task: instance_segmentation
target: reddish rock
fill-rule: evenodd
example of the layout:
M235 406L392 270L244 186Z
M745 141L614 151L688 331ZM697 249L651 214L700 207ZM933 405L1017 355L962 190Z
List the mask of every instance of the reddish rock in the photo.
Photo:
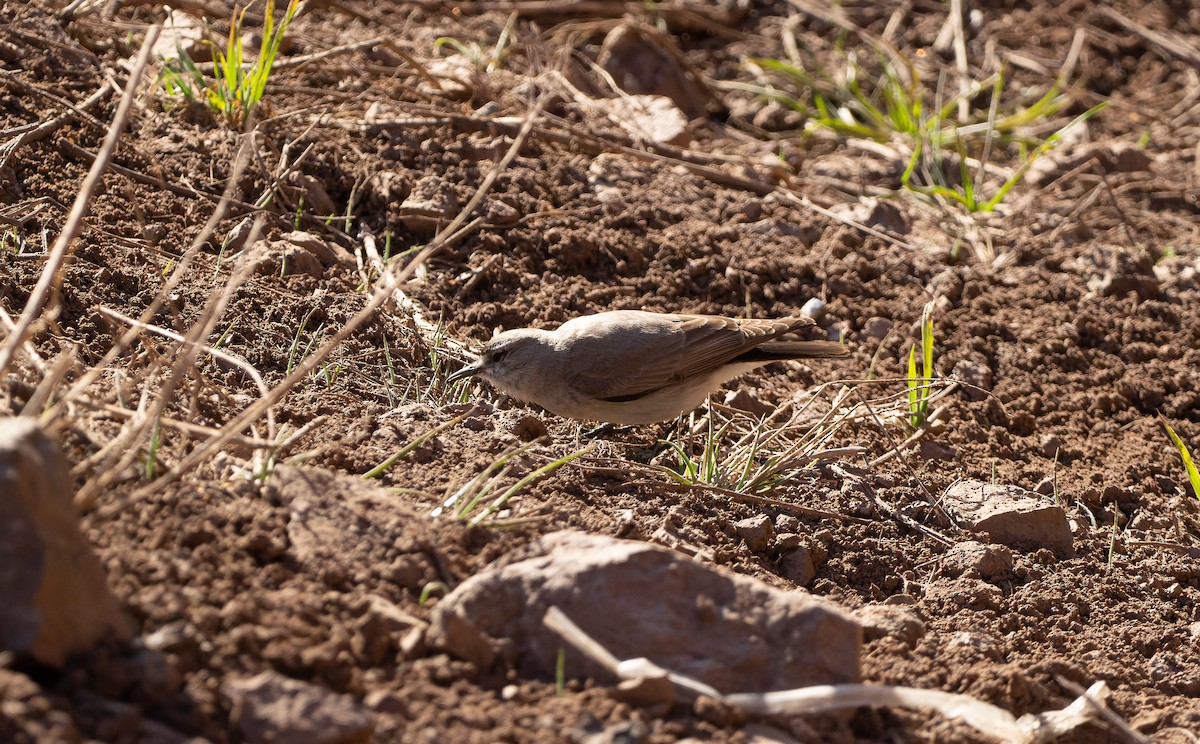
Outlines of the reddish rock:
M749 692L858 681L862 631L856 622L836 606L802 592L782 592L751 578L714 569L678 553L648 544L568 531L551 534L533 545L540 555L472 576L441 601L434 611L428 639L431 644L486 669L498 658L521 666L526 673L552 677L562 640L543 626L542 619L549 606L556 606L619 659L645 657L667 670L693 677L725 692ZM610 676L590 662L571 654L567 667L577 672L606 679Z
M1044 497L1016 486L984 483L980 481L967 480L953 484L944 495L944 507L965 530L987 533L992 541L1014 547L1047 548L1066 556L1073 554L1072 533L1065 513L1061 507Z
M285 677L271 670L249 678L238 678L226 682L223 689L233 704L231 718L248 744L354 744L370 742L374 729L374 715L347 695L340 695L322 687Z
M133 625L107 587L103 568L79 528L68 466L57 446L31 418L0 419L0 536L0 648L29 655L47 665L60 666L70 654L88 649L103 637L130 638Z

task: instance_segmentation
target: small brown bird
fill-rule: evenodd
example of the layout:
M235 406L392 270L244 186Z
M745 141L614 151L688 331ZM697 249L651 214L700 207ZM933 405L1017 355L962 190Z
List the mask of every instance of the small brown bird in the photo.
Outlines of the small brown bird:
M811 318L749 319L623 310L574 318L555 330L519 329L500 333L484 345L476 361L452 374L449 381L477 375L516 400L533 403L563 417L626 425L645 424L668 420L699 406L716 388L745 373L772 362L800 359L838 357L849 353L843 345L829 341L783 341L779 337L814 323Z

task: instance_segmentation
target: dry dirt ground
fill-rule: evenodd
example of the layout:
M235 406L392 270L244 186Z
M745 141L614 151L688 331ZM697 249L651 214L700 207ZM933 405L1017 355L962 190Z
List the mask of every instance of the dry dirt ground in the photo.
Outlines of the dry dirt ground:
M6 656L0 672L0 741L241 741L228 682L270 669L365 702L374 711L377 741L408 741L747 741L754 720L700 704L645 710L609 697L610 679L534 677L508 667L481 670L368 621L376 597L423 621L446 591L546 534L566 528L666 544L776 587L822 596L849 610L891 601L923 621L924 633L867 637L862 680L969 694L1019 715L1060 708L1098 679L1112 687L1111 710L1152 741L1192 742L1200 731L1200 505L1157 414L1200 448L1200 249L1197 133L1200 129L1200 13L1181 2L965 3L959 61L944 2L822 3L453 3L312 2L292 25L250 134L163 92L153 61L68 264L31 341L0 379L2 413L15 415L37 394L50 432L66 451L85 510L81 522L141 640L105 645L52 670ZM621 308L763 316L795 315L812 297L823 301L822 330L853 350L847 359L777 366L746 377L741 407L804 411L780 440L814 449L860 448L838 466L861 472L890 511L876 507L827 458L774 484L764 505L705 488L681 489L649 463L677 464L656 449L657 426L605 436L585 457L522 489L492 525L430 515L440 501L515 445L549 434L518 458L503 484L583 446L576 424L470 387L446 390L445 375L496 328L555 325L579 314ZM0 2L0 309L20 316L108 127L147 28L164 12L143 2ZM996 117L1028 109L1067 70L1061 107L1023 124L1019 135L1036 143L1104 101L987 213L902 186L903 139L842 135L764 97L751 58L788 59L787 36L807 64L842 77L854 60L869 93L890 50L915 66L930 109L954 98L961 81L984 81L962 104L986 120L995 70L1005 70ZM932 506L946 487L965 477L1041 490L1065 505L1074 533L1074 555L1015 548L1011 566L985 580L952 577L947 545L969 539ZM359 476L446 423L381 474L394 505L365 519L355 560L322 566L300 554L274 465L290 462ZM808 741L961 741L987 738L936 714L884 707L826 719L771 719L772 729ZM241 359L274 388L317 352L323 360L218 451L187 457L263 394L243 366L200 351L192 363L174 340L147 331L112 361L103 358L128 326L106 310L137 317L158 297L152 323L185 335L207 321L206 343ZM939 416L918 441L881 460L908 437L904 375L926 302L933 302ZM688 117L674 144L660 144L622 115L616 86L670 94ZM321 348L369 302L380 266L401 267L436 236L440 247L334 350ZM773 545L752 550L733 525L761 513L809 549L816 575L796 570ZM712 433L727 448L756 422L717 396L683 445L698 453ZM1028 153L1014 136L987 144L986 198ZM452 240L439 232L496 172L495 182ZM216 1L166 5L207 14L220 38L231 9ZM1128 735L1090 724L1062 741L1111 742ZM271 247L255 252L238 240L256 213ZM984 138L968 139L968 174L978 173ZM959 175L956 147L942 142L946 179ZM206 227L227 184L234 199L211 231ZM156 430L129 412L165 404ZM498 167L526 119L533 123L512 160ZM315 236L299 251L278 241L298 229ZM831 513L794 516L793 504ZM486 69L502 34L505 53Z

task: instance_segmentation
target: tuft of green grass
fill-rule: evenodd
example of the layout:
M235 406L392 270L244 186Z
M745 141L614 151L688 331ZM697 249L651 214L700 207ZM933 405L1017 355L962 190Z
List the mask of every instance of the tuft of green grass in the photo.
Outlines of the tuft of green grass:
M842 52L842 69L833 71L816 66L807 67L795 52L789 61L767 58L752 58L747 66L759 77L755 83L727 83L726 87L751 92L806 115L805 131L825 130L844 137L869 139L895 148L909 159L901 181L907 191L935 200L959 204L970 212L993 212L1037 160L1059 142L1065 132L1105 108L1104 102L1086 111L1042 141L1026 135L1033 126L1046 123L1070 102L1061 79L1023 109L1018 102L1006 103L1007 112L1001 112L1005 79L1003 70L982 80L970 81L962 91L946 100L944 74L933 88L923 83L914 64L898 53L874 47L875 67L868 70L854 50ZM989 159L997 144L1014 146L1021 154L1021 164L987 196L983 194ZM990 103L984 111L972 109L970 104L986 95ZM965 121L958 121L961 110L969 113Z
M505 489L485 508L480 508L486 498L498 488L515 467L517 459L526 454L538 442L534 440L523 445L507 449L483 470L465 484L450 494L431 515L437 517L457 507L455 517L472 525L480 524L501 510L515 496L532 483L552 473L561 467L580 457L590 454L595 447L594 443L550 462L530 472Z
M934 331L932 315L933 307L931 302L926 304L923 312L921 328L921 368L918 376L917 357L917 344L911 345L908 361L907 382L909 406L909 422L914 429L919 428L924 422L928 413L929 399L932 395L934 335Z
M1157 416L1165 428L1168 435L1179 454L1182 461L1195 497L1200 500L1200 472L1194 462L1189 449L1177 434L1160 411Z
M476 41L462 41L454 37L445 36L437 38L434 43L435 50L441 51L444 47L449 47L467 59L475 70L485 73L490 74L499 69L512 52L512 47L510 43L517 19L517 13L513 12L509 17L495 44L489 51Z
M212 79L207 78L183 48L177 44L175 58L165 61L159 79L167 94L201 101L232 126L241 126L262 99L286 30L301 8L301 0L290 0L283 17L276 26L273 0L267 0L264 6L264 23L262 31L262 44L257 55L251 63L244 60L245 35L243 25L249 5L244 8L235 7L224 49L211 42L206 42L213 50L215 62Z

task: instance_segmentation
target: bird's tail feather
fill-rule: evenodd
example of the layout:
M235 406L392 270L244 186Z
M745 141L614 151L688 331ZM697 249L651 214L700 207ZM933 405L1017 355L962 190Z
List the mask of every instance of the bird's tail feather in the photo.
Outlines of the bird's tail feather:
M841 357L849 354L849 349L841 343L830 341L788 341L784 342L770 342L762 344L737 357L738 362L771 361L782 361L792 359Z

